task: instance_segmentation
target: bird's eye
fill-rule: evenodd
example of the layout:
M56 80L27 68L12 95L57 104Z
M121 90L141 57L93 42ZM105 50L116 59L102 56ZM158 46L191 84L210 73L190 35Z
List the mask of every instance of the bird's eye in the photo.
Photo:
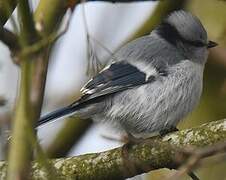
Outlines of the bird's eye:
M198 47L205 47L206 45L204 42L200 41L192 41L184 40L185 42L193 46Z
M206 44L200 41L193 41L193 43L192 44L197 47L201 47L206 46Z

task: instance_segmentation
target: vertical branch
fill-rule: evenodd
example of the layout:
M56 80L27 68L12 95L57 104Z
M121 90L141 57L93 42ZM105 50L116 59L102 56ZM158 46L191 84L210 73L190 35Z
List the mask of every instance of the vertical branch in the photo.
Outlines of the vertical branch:
M51 47L49 46L42 50L42 54L38 54L35 60L35 61L32 62L32 75L31 73L32 78L31 97L31 107L32 117L35 119L34 124L39 119L41 111L42 103L43 103L44 91L46 79L47 70L48 70L49 55Z
M58 27L61 21L61 20L67 9L67 1L63 0L41 0L34 15L36 29L38 29L40 34L44 38L48 37L53 31L57 32ZM40 55L37 61L33 62L32 75L32 90L31 99L32 103L33 115L36 119L38 119L40 115L43 100L45 83L48 66L49 52L51 48L51 44L49 46L42 49L42 55Z
M35 14L35 17L36 27L41 33L44 38L48 34L52 33L52 31L56 29L61 21L61 19L69 6L68 7L68 2L63 0L44 0L40 2L40 3ZM67 153L70 148L74 142L75 137L72 139L71 133L66 133L66 135L64 130L61 134L61 131L59 134L59 138L62 139L66 137L67 138L70 145L68 146L66 147L64 141L58 141L58 143L50 147L47 153L48 155L53 156L61 156L59 155L63 152L58 150L61 148L62 150L62 145L63 146L67 148L63 148L64 152L62 153ZM68 124L67 132L73 132L75 135L75 129L73 127L77 126L77 125L76 121L74 126L74 121L69 121ZM36 85L33 87L40 87L41 82L40 81L44 79L39 79L39 81L35 80L34 81ZM89 126L87 125L86 127L86 122L84 126L79 126L81 129L78 130L84 129ZM38 95L33 94L35 95L31 97L38 97ZM43 62L39 62L41 63L45 63L45 61ZM77 3L75 2L74 6ZM39 102L41 104L42 102L43 101Z
M28 179L30 164L32 153L32 148L29 136L29 128L33 130L32 127L37 119L39 118L42 104L47 70L48 66L49 52L51 48L51 45L47 47L43 47L37 52L20 56L21 74L20 91L15 110L13 130L12 135L12 142L10 148L9 158L8 175L8 180L21 179ZM64 0L41 0L34 16L34 21L30 10L28 0L18 0L18 7L20 22L20 33L19 40L21 47L21 52L29 46L29 45L37 43L40 39L40 37L36 31L35 26L40 31L39 33L45 38L57 28L67 8L66 4Z
M28 56L24 56L20 59L21 69L21 74L20 91L16 106L14 118L13 130L12 135L12 140L10 148L9 157L9 164L7 177L9 180L20 179L28 179L30 163L32 155L32 150L31 143L28 139L29 135L26 130L27 129L31 128L34 122L34 118L32 117L30 96L31 94L32 66L31 55L26 55ZM19 42L22 49L25 48L31 44L37 36L34 26L33 19L32 15L30 11L28 0L20 0L18 6L20 29L21 32L19 38Z
M34 25L33 16L31 12L30 11L29 3L28 0L19 0L18 6L19 18L20 28L21 32L20 36L21 41L20 41L22 46L26 46L29 45L36 39L37 35Z
M31 127L30 121L29 104L29 100L28 96L30 91L30 76L29 76L31 69L30 64L26 62L28 61L23 61L21 64L21 84L19 97L17 102L16 109L14 117L14 122L12 136L12 140L10 148L9 157L8 178L9 180L18 179L26 179L29 167L29 164L31 156L30 144L28 141L28 136L25 131L26 129Z

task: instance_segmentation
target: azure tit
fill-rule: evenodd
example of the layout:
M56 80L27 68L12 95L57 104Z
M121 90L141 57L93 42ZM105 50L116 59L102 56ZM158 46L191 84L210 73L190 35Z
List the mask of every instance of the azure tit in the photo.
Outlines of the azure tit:
M198 18L187 12L180 10L172 13L148 35L134 40L124 46L114 54L113 62L94 77L81 89L82 97L77 101L69 105L44 116L38 121L38 126L55 119L67 115L77 115L82 118L92 118L94 121L111 123L116 129L137 137L160 132L169 131L176 128L177 123L191 112L198 103L202 92L203 76L203 72L208 54L208 49L216 46L217 44L208 40L206 31Z

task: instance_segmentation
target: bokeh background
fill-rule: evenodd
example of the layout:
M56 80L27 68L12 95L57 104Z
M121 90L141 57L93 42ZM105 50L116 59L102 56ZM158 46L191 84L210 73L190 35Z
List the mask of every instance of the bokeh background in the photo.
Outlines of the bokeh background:
M219 43L219 46L211 51L204 74L204 85L203 94L199 105L194 112L179 125L179 129L187 128L199 125L203 123L216 120L221 119L226 117L226 1L209 0L165 1L159 2L116 3L96 2L91 2L77 6L73 12L68 12L65 17L60 32L67 28L67 32L58 40L53 49L49 66L43 110L43 114L68 104L77 99L80 95L79 90L95 72L93 71L98 67L100 68L111 61L110 55L125 43L139 36L149 33L161 20L166 14L174 9L178 9L182 8L191 12L195 15L199 17L207 31L210 39ZM98 152L120 146L122 142L107 139L102 136L117 138L121 138L119 134L115 134L110 128L102 124L92 124L90 120L80 120L76 118L63 119L41 126L38 130L39 141L52 157L71 156L93 152ZM17 96L19 77L18 67L12 63L10 53L6 46L0 43L0 99L1 103L0 110L1 134L0 138L1 142L1 150L0 155L1 159L5 159L5 146L7 143L6 139L9 127L8 123L13 112L15 100ZM226 160L219 163L208 163L203 167L197 168L197 173L200 178L205 180L226 179ZM162 179L173 171L164 169L155 171L147 175L141 177L145 179ZM38 0L30 0L31 5L34 11L38 3ZM13 29L9 20L5 26L10 29ZM16 10L12 16L16 19ZM89 35L89 41L87 41L87 34Z

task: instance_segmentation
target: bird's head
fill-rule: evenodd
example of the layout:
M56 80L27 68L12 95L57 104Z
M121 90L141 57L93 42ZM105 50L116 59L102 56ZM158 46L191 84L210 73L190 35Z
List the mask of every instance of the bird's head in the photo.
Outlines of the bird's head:
M178 10L180 11L175 11L165 18L162 23L158 26L156 30L159 35L167 41L174 46L176 46L181 53L186 57L195 61L205 62L207 58L208 53L208 49L216 46L218 44L216 43L208 40L207 33L205 29L199 19L195 16L190 13L183 10Z

